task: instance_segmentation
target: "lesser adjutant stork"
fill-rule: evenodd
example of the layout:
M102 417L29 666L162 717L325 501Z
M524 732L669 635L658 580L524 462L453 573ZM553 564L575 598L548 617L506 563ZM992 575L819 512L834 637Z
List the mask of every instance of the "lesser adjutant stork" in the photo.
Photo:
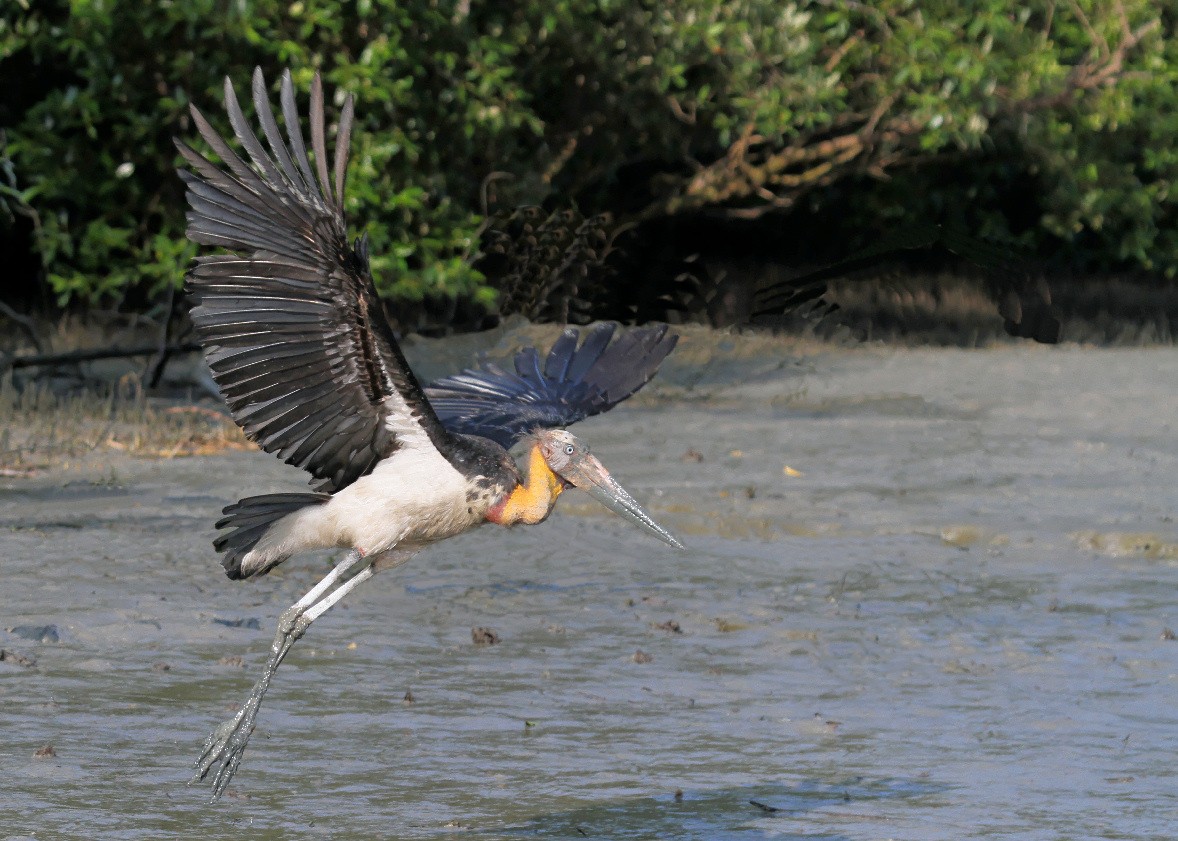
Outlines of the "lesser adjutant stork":
M287 137L280 132L260 69L253 75L253 101L268 152L248 125L227 78L225 101L230 123L250 162L236 154L194 106L190 110L198 131L220 160L219 166L180 140L176 145L192 170L180 170L187 187L189 239L227 252L199 256L187 277L192 320L206 360L237 424L262 448L311 474L314 491L249 497L227 507L216 527L227 531L214 542L230 579L261 575L298 552L335 547L352 550L317 585L281 615L265 670L238 713L215 730L204 745L193 781L203 779L214 767L213 798L219 797L237 769L271 678L291 647L313 621L378 570L400 565L421 547L489 522L505 526L541 523L565 487L583 488L614 510L675 548L679 541L652 520L577 438L560 428L618 404L644 385L676 343L665 327L643 328L615 338L613 325L598 325L580 341L576 330L566 330L543 361L533 347L518 353L514 375L490 365L447 378L423 390L407 364L380 306L370 272L366 238L349 244L343 207L353 103L349 96L343 107L329 176L321 79L316 74L310 90L311 157L302 134L289 71L282 78L280 101ZM507 449L521 441L527 445L527 475L523 477Z

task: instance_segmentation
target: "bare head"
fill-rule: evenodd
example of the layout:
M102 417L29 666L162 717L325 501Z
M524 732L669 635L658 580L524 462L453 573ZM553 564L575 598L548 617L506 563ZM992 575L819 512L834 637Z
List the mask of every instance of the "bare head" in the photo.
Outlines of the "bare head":
M607 507L675 548L683 548L682 544L666 530L657 524L641 507L612 477L597 458L590 454L588 446L566 430L555 429L536 432L538 446L549 469L569 485L586 491Z

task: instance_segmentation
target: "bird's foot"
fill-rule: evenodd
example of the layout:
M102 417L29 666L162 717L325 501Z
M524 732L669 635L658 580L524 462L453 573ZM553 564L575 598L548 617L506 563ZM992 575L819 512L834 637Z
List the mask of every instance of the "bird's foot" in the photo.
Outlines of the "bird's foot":
M236 772L255 725L256 716L261 704L261 695L256 688L236 715L220 724L206 740L201 755L195 763L197 770L188 785L205 779L213 768L218 767L213 779L212 801L218 800Z
M213 782L212 802L218 800L236 772L255 725L257 715L273 674L296 640L302 637L313 620L305 615L306 606L295 605L280 616L279 627L271 648L271 656L261 679L254 687L246 701L234 717L225 721L215 729L205 742L202 752L195 764L197 769L189 784L203 780L213 768L217 767Z
M236 772L253 730L260 705L275 672L297 640L302 637L315 619L353 589L374 574L373 566L366 567L325 596L325 591L338 580L339 576L360 561L363 555L356 551L350 560L338 566L300 600L280 615L276 634L271 646L270 656L261 678L252 689L246 701L234 717L224 722L209 736L195 765L197 769L189 784L203 780L213 769L217 769L213 779L212 802L219 798Z

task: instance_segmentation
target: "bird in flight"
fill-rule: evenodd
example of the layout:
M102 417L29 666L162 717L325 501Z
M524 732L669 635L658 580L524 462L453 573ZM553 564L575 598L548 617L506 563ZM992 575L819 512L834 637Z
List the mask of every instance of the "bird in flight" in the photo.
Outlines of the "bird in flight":
M488 364L422 387L408 366L381 308L371 277L366 237L349 244L343 209L348 150L354 112L351 96L343 103L333 159L327 157L322 81L316 73L310 95L311 156L303 137L289 70L282 78L280 100L286 136L280 130L259 68L252 79L252 99L268 152L242 112L229 79L225 80L225 103L232 129L249 162L237 154L193 105L190 113L201 136L220 161L220 166L179 139L175 144L190 167L179 172L187 187L189 239L224 251L198 257L187 276L192 321L209 367L237 423L261 448L310 473L314 490L249 497L225 508L214 545L231 580L262 575L294 554L316 549L345 548L351 551L320 582L281 615L266 667L240 710L211 733L196 764L195 783L213 771L213 799L220 797L239 766L264 695L279 664L314 620L378 570L399 566L422 547L489 522L504 526L542 523L566 487L580 488L670 546L682 548L611 476L586 445L562 427L611 408L646 384L677 341L663 326L632 331L615 339L613 324L597 325L583 338L567 329L543 360L534 347L517 353L514 374ZM507 450L518 442L527 448L525 477Z

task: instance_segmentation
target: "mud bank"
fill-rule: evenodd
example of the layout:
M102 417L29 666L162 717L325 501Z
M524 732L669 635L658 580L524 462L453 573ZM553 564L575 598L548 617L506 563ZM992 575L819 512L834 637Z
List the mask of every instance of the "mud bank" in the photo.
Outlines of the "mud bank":
M276 615L324 573L327 557L302 558L253 583L227 581L208 542L220 508L243 494L301 487L300 474L257 452L152 460L107 451L27 478L0 478L0 649L0 761L4 769L0 838L517 838L1172 838L1175 786L1178 593L1178 350L1003 347L980 351L785 346L689 335L651 390L577 430L630 490L690 546L683 554L667 550L571 492L544 526L507 532L488 527L423 553L409 567L379 576L315 626L282 666L230 796L210 808L204 788L183 786L204 736L242 697L264 659ZM428 377L465 365L472 347L415 342L408 351ZM475 646L471 628L492 628L500 642Z

